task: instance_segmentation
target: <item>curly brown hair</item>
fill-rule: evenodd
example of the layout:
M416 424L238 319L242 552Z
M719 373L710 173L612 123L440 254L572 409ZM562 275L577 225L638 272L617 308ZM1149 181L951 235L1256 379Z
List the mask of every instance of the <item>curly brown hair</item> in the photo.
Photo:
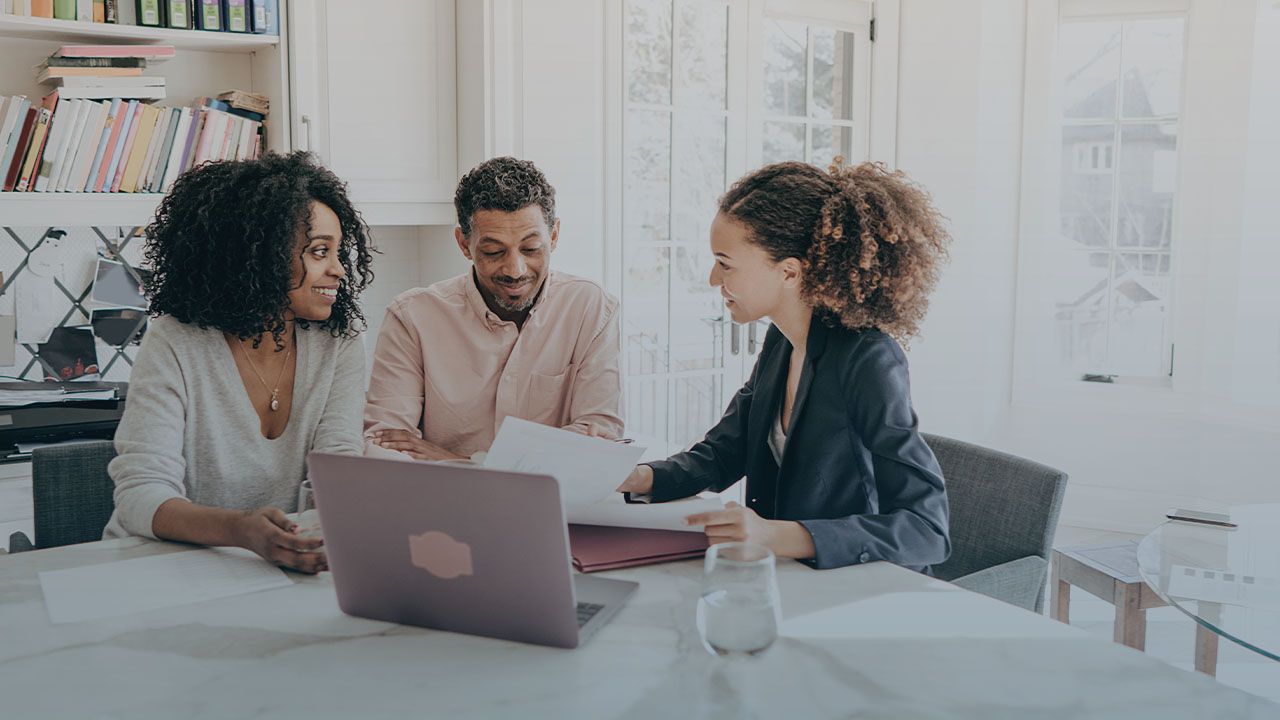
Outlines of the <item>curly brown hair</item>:
M753 241L766 250L775 262L792 256L804 263L803 298L830 323L853 329L875 328L904 344L917 333L928 306L928 297L938 280L951 240L946 227L947 219L934 208L928 192L900 173L877 162L844 167L839 158L825 171L803 162L772 163L738 180L720 200L719 212L749 228Z
M454 202L460 229L464 237L470 237L475 213L481 210L496 210L506 212L514 212L535 204L539 208L549 231L555 227L555 191L544 175L532 162L507 156L490 158L466 173L461 179L456 189Z

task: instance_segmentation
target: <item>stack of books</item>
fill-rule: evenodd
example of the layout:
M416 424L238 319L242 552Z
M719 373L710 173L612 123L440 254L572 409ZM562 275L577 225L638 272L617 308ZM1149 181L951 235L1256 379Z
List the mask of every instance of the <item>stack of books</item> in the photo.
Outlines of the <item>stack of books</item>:
M111 99L116 98L148 101L164 99L166 95L165 78L161 76L144 76L143 72L149 62L158 62L174 56L174 46L148 46L104 45L100 46L63 46L38 67L38 82L60 86L59 94L62 100L79 99Z
M82 98L64 99L57 90L40 101L30 101L24 96L0 97L0 177L3 191L66 192L166 192L183 171L209 161L256 158L262 148L264 115L236 108L213 98L198 98L195 107L156 107L134 99L95 100Z

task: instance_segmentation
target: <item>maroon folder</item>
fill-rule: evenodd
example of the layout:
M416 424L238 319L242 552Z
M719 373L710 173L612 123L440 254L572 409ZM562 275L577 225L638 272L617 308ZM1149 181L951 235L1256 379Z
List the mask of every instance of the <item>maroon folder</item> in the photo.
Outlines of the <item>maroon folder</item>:
M692 532L569 524L568 529L573 566L584 573L651 564L703 556L708 545L706 535L701 532Z

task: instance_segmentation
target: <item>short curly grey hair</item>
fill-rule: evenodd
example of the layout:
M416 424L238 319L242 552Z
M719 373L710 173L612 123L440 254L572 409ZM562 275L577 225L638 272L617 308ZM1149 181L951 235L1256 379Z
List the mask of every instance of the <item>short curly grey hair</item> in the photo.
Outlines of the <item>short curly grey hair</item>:
M555 191L541 171L530 161L504 156L490 159L475 167L463 176L456 189L454 203L462 235L470 237L474 215L479 210L496 210L514 212L535 204L541 210L549 232L555 226Z

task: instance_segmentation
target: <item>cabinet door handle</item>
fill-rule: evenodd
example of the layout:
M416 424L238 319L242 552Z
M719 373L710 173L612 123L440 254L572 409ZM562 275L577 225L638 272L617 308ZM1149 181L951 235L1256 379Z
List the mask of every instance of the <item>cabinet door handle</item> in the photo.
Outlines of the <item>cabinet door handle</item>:
M732 355L736 356L740 354L741 338L741 326L736 323L730 322L731 330L730 346L730 351Z
M309 152L313 151L312 132L312 124L309 115L303 114L300 118L300 122L303 126L305 130L306 147L305 150Z

